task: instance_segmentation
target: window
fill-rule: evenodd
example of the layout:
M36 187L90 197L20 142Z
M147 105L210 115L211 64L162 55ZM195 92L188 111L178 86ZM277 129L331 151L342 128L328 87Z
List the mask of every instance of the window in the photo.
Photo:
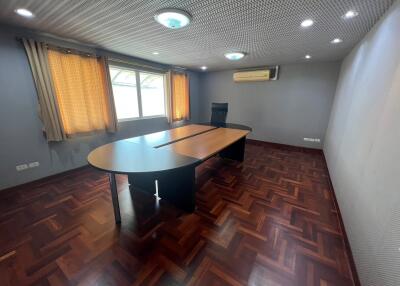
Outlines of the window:
M117 116L118 120L124 119L135 118L139 117L139 112L137 92L136 77L136 72L132 70L126 70L114 67L110 67L110 74Z
M149 116L164 115L165 111L164 84L164 75L156 74L144 73L140 73L140 88L141 92L142 108L143 116Z
M110 66L110 74L114 97L115 106L118 120L123 121L140 118L161 116L165 116L165 90L164 86L165 78L165 74L160 74L140 71L128 68L116 66Z

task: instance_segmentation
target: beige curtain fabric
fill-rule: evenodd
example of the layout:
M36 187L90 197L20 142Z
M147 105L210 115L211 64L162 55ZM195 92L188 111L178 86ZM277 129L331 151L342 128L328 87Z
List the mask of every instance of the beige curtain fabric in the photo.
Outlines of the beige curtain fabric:
M39 106L39 114L45 130L47 141L61 141L66 138L62 124L60 114L57 103L48 62L48 52L46 44L35 41L31 39L22 39L23 44L27 54L36 87Z
M113 133L117 131L118 125L118 120L116 112L115 103L114 99L112 86L111 79L109 71L109 63L108 58L104 57L101 58L101 63L103 71L104 79L106 87L108 112L109 122L106 127L108 132L112 132Z
M172 113L172 92L171 87L172 73L173 72L169 71L166 74L166 82L165 86L166 100L166 114L168 122L168 123L172 123L173 122Z

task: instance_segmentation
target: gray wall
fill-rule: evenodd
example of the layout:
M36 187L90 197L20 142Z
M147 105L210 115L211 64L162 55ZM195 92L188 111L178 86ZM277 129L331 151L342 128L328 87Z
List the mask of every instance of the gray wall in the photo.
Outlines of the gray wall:
M281 66L279 80L275 81L244 83L233 83L233 71L212 72L201 75L201 108L200 119L209 121L212 102L229 102L229 109L227 121L249 125L254 129L249 138L266 141L306 147L321 148L322 143L311 143L302 141L304 137L319 138L323 140L328 121L340 66L339 62L328 62L324 63L307 63Z
M391 9L346 58L343 63L325 141L324 150L340 208L362 285L400 285L400 119L400 3L398 0Z
M37 103L36 92L31 73L25 52L20 43L16 41L16 35L21 35L21 30L6 27L0 27L0 151L0 189L10 187L78 167L87 164L86 159L88 153L94 148L108 142L120 139L157 131L170 128L165 118L139 120L121 123L118 131L114 136L103 133L95 136L88 136L71 139L61 143L47 143L41 133L42 126L37 114ZM190 72L190 78L192 118L195 122L198 118L198 101L199 77L197 73ZM15 166L23 163L40 161L39 167L17 172Z

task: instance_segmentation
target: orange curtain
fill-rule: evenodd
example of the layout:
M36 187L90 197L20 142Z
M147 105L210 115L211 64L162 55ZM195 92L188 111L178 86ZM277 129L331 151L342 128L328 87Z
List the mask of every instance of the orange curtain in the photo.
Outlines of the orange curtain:
M51 48L48 52L49 65L59 108L63 127L67 136L78 134L83 134L101 130L106 130L115 133L117 124L113 99L112 92L108 79L107 62L103 59L76 54L66 53Z
M171 105L172 111L171 113L172 121L184 120L188 120L190 117L190 106L189 83L189 79L187 74L177 73L171 73Z

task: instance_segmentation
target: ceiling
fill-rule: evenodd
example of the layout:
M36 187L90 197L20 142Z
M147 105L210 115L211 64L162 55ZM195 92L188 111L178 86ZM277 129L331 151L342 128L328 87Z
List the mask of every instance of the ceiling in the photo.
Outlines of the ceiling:
M89 1L79 0L0 0L0 21L7 24L21 26L113 51L162 63L197 69L204 65L211 70L217 70L275 64L303 62L305 54L313 55L311 61L326 61L342 59L361 39L390 6L394 0L201 0L93 0ZM175 30L168 29L153 21L156 11L163 8L181 8L193 15L192 23L183 29ZM244 51L248 55L238 62L230 62L222 56L229 51ZM14 9L23 7L30 10L37 16L32 19L26 19L15 14ZM346 20L341 17L351 8L359 13L357 17ZM300 27L300 23L307 18L312 18L316 24L306 29ZM342 43L334 45L329 42L336 37L343 39ZM153 56L152 52L160 52Z

